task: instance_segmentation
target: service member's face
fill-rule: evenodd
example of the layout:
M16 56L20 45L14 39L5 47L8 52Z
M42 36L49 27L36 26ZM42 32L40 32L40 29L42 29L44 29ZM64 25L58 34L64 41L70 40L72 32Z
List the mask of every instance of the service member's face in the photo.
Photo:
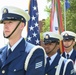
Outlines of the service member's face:
M5 37L9 36L16 27L18 25L19 21L15 21L9 20L10 21L5 21L3 22L4 26L4 33ZM21 25L19 25L15 32L12 34L11 38L15 38L21 34L21 29L22 31Z
M63 40L64 49L67 50L68 49L72 49L75 43L75 41L73 40Z
M57 43L49 43L51 44L46 44L44 47L47 55L50 56L56 53L58 48L56 47L59 46L55 44Z

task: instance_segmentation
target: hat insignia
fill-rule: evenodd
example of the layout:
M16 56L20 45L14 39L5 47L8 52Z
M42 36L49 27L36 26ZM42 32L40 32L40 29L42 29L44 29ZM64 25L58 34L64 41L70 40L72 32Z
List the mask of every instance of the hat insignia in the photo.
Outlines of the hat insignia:
M20 19L23 21L23 18Z
M47 39L49 39L49 35L47 33L45 37Z
M65 33L64 36L68 36L68 33Z
M4 8L3 13L4 15L4 13L8 13L8 9Z

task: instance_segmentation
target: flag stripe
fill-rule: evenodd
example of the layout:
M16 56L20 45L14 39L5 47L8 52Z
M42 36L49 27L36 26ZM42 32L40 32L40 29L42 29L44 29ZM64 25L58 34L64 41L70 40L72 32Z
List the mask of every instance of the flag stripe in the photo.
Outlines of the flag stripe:
M59 25L58 23L59 27L59 33L60 35L62 31L63 33L64 29L62 21L62 13L61 15L62 12L61 11L60 0L56 0L58 1L57 5L58 3L58 19L59 17L58 21ZM63 42L61 40L60 42L60 47L61 53L64 52Z
M61 11L60 0L52 0L52 8L51 12L50 25L50 31L55 32L60 34L63 30L64 32L64 29L62 21L62 16ZM62 42L60 42L60 49L62 53L64 50L62 46Z
M61 15L62 12L61 11L60 0L58 0L58 10L59 22L58 21L60 29L60 34L63 30L64 32L64 29L62 21L62 13Z

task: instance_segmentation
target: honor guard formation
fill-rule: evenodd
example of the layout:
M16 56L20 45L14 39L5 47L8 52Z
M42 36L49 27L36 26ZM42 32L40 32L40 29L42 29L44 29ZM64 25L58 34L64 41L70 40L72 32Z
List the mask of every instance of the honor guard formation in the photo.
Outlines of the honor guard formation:
M43 34L44 38L45 51L47 55L46 56L47 62L45 70L45 75L75 75L73 63L74 62L70 59L67 60L66 58L62 57L58 51L60 48L60 41L63 40L63 37L60 35L56 33L52 32L46 32ZM48 59L49 57L49 61Z
M26 25L26 21L27 23L30 19L30 18L29 14L25 13L27 12L19 8L11 6L6 6L2 8L1 12L2 17L0 21L1 26L3 23L3 36L8 39L8 43L3 47L0 50L0 75L76 75L76 57L76 50L73 48L76 42L76 34L73 32L69 31L65 31L61 33L61 35L57 33L51 32L44 32L43 35L44 40L43 38L44 49L42 46L34 45L26 41L26 39L21 36L23 30ZM64 52L62 53L60 53L61 49L60 47L61 41L62 41L64 48Z

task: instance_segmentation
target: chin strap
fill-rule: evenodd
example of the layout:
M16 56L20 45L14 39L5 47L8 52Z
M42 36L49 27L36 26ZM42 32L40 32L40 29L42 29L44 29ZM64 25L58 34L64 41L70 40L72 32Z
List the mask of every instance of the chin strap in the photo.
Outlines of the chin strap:
M53 49L48 53L46 54L50 54L55 48L57 44L58 43L56 43Z
M18 25L17 25L10 35L6 36L5 35L3 32L4 38L9 38L15 31L18 27L20 25L21 21L19 21Z
M73 44L73 40L71 44L71 45L67 46L68 47L64 46L66 48L68 48Z

